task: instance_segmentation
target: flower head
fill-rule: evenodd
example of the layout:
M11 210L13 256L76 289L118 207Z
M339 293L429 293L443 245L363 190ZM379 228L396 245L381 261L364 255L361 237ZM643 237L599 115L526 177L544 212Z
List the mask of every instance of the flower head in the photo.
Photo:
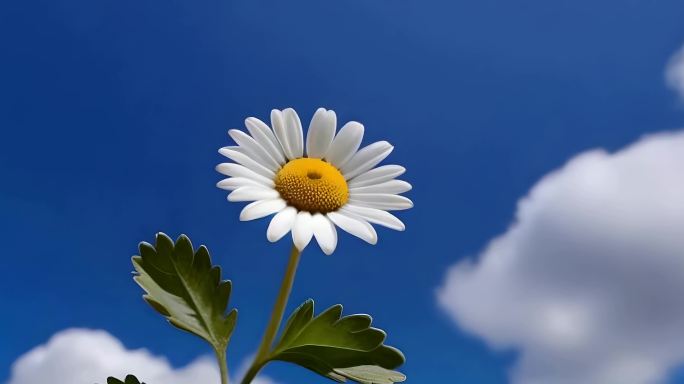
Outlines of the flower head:
M404 230L404 223L387 211L407 209L413 206L412 201L400 194L412 189L409 183L395 179L406 170L398 165L376 166L390 154L393 148L387 141L380 141L359 149L365 129L359 122L348 122L336 133L337 118L334 111L319 108L312 118L306 138L306 151L303 129L298 115L292 108L271 111L271 127L255 117L246 118L245 123L248 133L233 129L228 133L238 145L221 148L219 152L235 162L218 164L217 171L229 177L219 182L217 187L232 191L228 196L229 201L252 201L241 212L240 221L253 220L274 214L267 231L268 241L275 242L291 231L294 243L299 250L303 250L314 236L323 251L330 255L337 246L336 226L372 244L377 243L377 234L371 223L397 230Z

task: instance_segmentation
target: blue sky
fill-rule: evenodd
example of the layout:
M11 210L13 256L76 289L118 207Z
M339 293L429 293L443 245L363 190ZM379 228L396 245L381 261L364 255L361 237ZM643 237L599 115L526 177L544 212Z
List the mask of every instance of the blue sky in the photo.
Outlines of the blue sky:
M389 335L388 342L404 350L409 360L403 370L413 382L505 383L516 355L513 351L495 352L479 337L462 332L437 304L435 294L451 264L476 254L511 224L518 200L543 176L579 153L598 146L615 151L650 133L684 126L684 113L675 93L666 87L663 75L667 61L684 43L684 3L675 0L567 1L308 1L68 1L26 0L0 3L0 123L4 139L0 141L0 217L4 262L0 264L0 302L6 313L0 317L0 381L9 378L12 361L61 330L73 327L105 329L130 348L145 348L181 366L208 352L204 344L169 327L140 300L141 291L132 281L130 259L139 241L152 240L155 232L187 233L196 244L205 243L234 285L232 304L240 310L240 319L229 352L233 367L255 350L275 296L289 247L285 240L273 245L265 240L266 221L238 223L240 204L227 203L213 166L222 161L217 149L230 143L226 130L240 127L247 115L266 119L271 108L295 107L306 122L320 105L336 110L340 121L359 120L366 126L365 143L386 139L396 147L389 161L406 166L415 208L399 214L408 229L402 233L379 229L380 241L374 248L350 236L342 236L337 252L328 258L314 246L305 252L290 307L312 296L320 307L341 302L349 312L368 312ZM272 364L265 372L283 383L314 382L318 378L291 366Z

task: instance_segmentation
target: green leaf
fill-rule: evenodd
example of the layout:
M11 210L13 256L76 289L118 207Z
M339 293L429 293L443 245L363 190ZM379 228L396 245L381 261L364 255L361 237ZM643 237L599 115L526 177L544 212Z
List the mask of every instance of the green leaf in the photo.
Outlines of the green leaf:
M141 383L135 376L131 375L127 375L124 381L122 381L113 377L109 377L107 380L107 384L144 384L146 383Z
M393 370L405 362L404 356L399 350L383 344L386 334L381 330L370 326L372 321L371 316L360 314L341 317L342 305L335 305L314 317L314 300L308 300L297 308L288 320L280 339L275 346L269 360L280 360L297 364L338 382L354 381L365 384L388 384L405 381L406 377L402 374Z
M344 368L338 368L333 370L340 375L362 383L385 384L392 384L398 382L402 382L406 380L406 376L402 373L386 369L382 367L369 365L364 365L362 366Z
M195 252L188 237L182 234L174 243L165 233L157 233L155 247L143 241L139 246L140 256L133 256L132 261L136 271L134 279L147 293L142 297L156 310L168 319L171 324L200 337L210 343L217 352L225 351L236 322L237 312L234 308L226 315L231 289L231 281L221 281L221 272L219 266L212 266L209 252L205 246L200 246Z

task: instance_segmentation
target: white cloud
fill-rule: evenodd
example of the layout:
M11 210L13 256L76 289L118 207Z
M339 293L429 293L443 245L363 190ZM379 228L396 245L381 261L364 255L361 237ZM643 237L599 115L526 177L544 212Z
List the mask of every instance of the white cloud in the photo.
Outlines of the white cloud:
M684 98L684 46L670 59L666 71L666 80L669 86L678 91L682 98Z
M220 383L219 375L214 359L210 357L201 357L184 367L175 370L164 357L155 356L143 349L129 350L117 339L105 331L84 329L67 329L56 334L45 344L36 347L18 358L12 366L9 384L83 384L104 383L109 376L123 378L127 374L133 374L148 384ZM276 384L268 378L259 378L252 383L256 384Z
M513 348L521 352L511 374L514 384L651 384L665 381L669 370L684 363L684 131L648 137L612 155L601 150L588 151L573 158L563 168L543 177L519 203L514 224L502 235L492 240L475 262L465 261L452 266L437 293L439 304L465 330L482 338L494 348Z

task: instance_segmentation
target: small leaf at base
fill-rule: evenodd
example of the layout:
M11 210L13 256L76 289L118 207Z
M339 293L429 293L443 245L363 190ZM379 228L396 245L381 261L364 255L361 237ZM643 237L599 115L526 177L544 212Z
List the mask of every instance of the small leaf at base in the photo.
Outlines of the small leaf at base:
M107 380L107 384L144 384L146 383L141 383L135 376L131 375L127 375L124 381L122 381L113 377L109 377Z

